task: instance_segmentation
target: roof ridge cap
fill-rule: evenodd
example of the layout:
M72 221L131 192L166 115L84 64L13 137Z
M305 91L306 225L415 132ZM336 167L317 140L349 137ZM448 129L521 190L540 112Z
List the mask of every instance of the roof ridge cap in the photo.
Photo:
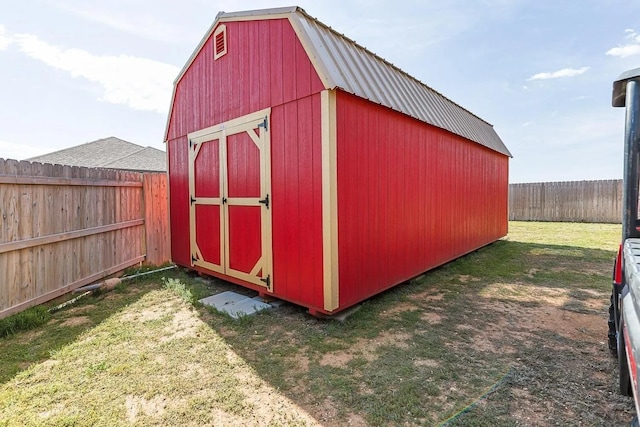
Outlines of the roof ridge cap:
M144 150L145 148L146 147L141 147L141 148L135 151L122 156L114 159L112 159L107 162L103 164L105 166L119 161L134 155ZM133 144L136 145L138 144Z

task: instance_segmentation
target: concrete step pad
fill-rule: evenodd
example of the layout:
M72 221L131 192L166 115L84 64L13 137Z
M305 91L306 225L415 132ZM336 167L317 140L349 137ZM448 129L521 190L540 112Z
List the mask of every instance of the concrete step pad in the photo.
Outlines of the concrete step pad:
M226 313L236 319L242 316L252 315L259 311L267 309L273 308L273 305L265 303L262 300L259 296L254 297L250 297L231 291L226 291L219 294L207 297L200 300L201 303L214 307L218 311Z

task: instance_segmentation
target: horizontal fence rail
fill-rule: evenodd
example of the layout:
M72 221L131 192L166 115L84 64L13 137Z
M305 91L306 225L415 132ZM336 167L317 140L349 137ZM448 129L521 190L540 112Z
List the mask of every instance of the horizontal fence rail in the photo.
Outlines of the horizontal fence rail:
M622 211L622 180L601 180L597 181L579 181L509 184L509 219L523 221L579 222L602 223L621 223Z
M167 187L166 173L145 173L44 164L0 159L0 299L0 318L55 298L81 286L88 284L139 263L161 264L170 260L168 236Z

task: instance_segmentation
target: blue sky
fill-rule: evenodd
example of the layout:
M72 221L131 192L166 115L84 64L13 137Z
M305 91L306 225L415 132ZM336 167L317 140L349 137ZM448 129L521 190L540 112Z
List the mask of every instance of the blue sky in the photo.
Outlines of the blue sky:
M640 67L640 2L615 0L451 0L393 1L371 0L311 1L299 0L298 4L308 12L494 125L514 156L510 165L510 182L554 181L621 178L624 110L611 108L611 82L625 70ZM216 13L292 5L270 1L160 0L28 0L3 3L0 7L0 157L22 159L113 135L135 143L164 149L163 136L173 80L215 18Z

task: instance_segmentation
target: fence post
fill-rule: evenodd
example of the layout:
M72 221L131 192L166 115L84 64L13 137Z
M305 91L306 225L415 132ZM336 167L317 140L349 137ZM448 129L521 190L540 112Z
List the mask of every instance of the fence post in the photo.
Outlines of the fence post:
M145 248L151 255L150 263L161 264L169 260L166 174L150 174L146 186L140 173L24 162L0 159L0 318L55 298L77 288L144 261Z

